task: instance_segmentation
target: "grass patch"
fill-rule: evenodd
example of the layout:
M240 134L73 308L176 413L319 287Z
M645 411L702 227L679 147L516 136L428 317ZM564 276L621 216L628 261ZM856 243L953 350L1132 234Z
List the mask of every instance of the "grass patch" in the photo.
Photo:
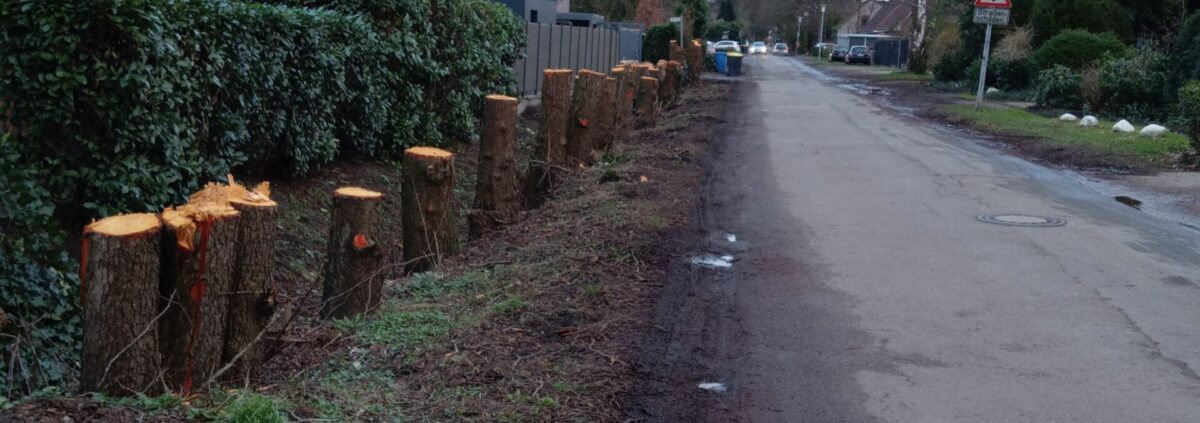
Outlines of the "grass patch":
M218 421L230 423L284 423L287 419L284 413L286 407L274 398L250 392L241 392L219 414Z
M353 318L335 320L334 325L339 329L353 334L359 343L370 345L381 345L393 349L406 350L416 350L430 347L434 339L445 335L460 324L443 311L434 309L416 310L405 310L394 303L385 307L369 319Z
M1141 137L1136 134L1115 133L1110 130L1114 122L1101 120L1099 126L1091 128L1081 127L1075 123L1063 122L1018 108L986 108L977 112L972 106L950 105L942 108L944 112L964 119L975 126L987 130L1007 134L1040 138L1052 146L1078 149L1090 154L1107 156L1116 164L1132 165L1136 167L1162 167L1171 163L1189 148L1188 140L1181 135L1170 133L1158 139Z
M894 71L887 74L880 75L876 77L877 80L888 81L931 81L934 77L930 74L917 74L909 72L899 71Z
M510 315L519 312L528 308L528 304L520 297L513 297L504 300L492 306L493 310L499 314L506 315Z
M409 276L397 289L400 297L405 302L422 302L439 299L447 296L471 293L475 293L490 286L491 282L503 274L507 270L502 266L496 266L492 268L468 272L454 277L448 278L436 272L427 272Z

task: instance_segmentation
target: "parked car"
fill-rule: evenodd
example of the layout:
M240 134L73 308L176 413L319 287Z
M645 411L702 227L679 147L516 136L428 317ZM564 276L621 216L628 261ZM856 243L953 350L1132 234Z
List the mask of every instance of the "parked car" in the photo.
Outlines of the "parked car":
M718 41L714 46L714 50L716 51L735 52L739 53L742 51L740 47L736 41L728 40Z
M784 43L776 43L772 50L772 54L779 55L787 55L789 51L787 45Z
M818 43L813 46L813 50L817 55L819 57L824 57L837 47L832 43Z
M848 51L849 50L845 47L838 46L833 48L833 50L830 56L830 60L831 62L835 61L842 62L846 59Z
M872 60L870 50L865 46L855 46L850 48L845 57L845 63L849 65L857 63L861 63L866 65L870 65Z
M765 43L760 41L761 42L755 42L750 46L749 53L752 54L766 54L768 51L767 47Z
M716 50L715 47L715 43L714 43L710 41L705 41L706 47L706 54L710 55L715 54Z

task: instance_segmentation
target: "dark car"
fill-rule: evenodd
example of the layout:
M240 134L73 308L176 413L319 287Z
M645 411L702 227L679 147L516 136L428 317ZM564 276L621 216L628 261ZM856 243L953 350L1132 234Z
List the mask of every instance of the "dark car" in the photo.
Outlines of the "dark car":
M848 52L848 49L844 47L838 46L839 47L834 47L830 57L830 61L844 61Z
M856 46L851 48L850 48L844 59L846 64L850 64L861 63L866 65L870 65L872 60L868 47L864 46Z

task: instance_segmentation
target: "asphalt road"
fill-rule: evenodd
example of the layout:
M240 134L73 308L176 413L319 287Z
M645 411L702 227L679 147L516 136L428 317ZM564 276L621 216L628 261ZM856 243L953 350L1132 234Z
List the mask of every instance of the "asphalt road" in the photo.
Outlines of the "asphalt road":
M697 316L706 328L667 327L674 354L709 359L694 380L724 383L728 392L711 392L710 421L799 422L1198 422L1200 409L1200 236L1196 231L1121 204L1091 188L1076 174L1043 167L1005 154L955 132L882 109L868 96L818 77L812 69L790 58L749 57L737 107L718 143L708 188L707 226L716 234L700 251L735 255L731 269L707 268L702 295L671 305L670 313ZM1051 228L1010 227L979 222L978 214L1017 213L1066 219L1066 226ZM723 233L735 234L737 241L722 247Z

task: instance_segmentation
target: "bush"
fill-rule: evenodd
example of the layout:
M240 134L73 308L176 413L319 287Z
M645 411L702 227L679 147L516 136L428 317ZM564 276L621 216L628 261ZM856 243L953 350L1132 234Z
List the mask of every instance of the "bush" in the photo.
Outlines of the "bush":
M1177 94L1179 101L1177 106L1176 117L1181 129L1190 139L1195 152L1200 153L1200 81L1191 81L1182 88Z
M1110 33L1097 34L1080 30L1068 30L1055 36L1046 42L1034 52L1033 59L1039 69L1045 70L1060 65L1079 70L1108 56L1117 57L1126 57L1130 52L1130 48L1120 41L1117 37Z
M0 94L15 129L0 149L0 230L0 307L21 324L9 325L1 336L33 341L22 342L20 379L0 378L0 389L29 392L38 385L72 379L78 352L77 266L63 251L69 237L91 219L124 212L153 211L184 200L202 184L239 169L281 169L280 173L303 174L348 151L389 160L413 144L436 144L474 136L481 97L492 92L511 92L515 85L509 70L521 47L524 27L505 7L486 0L441 0L435 8L421 0L321 2L328 8L315 9L223 0L100 0L85 2L11 1L0 3ZM9 360L2 360L0 373L9 375Z
M1168 77L1168 94L1172 96L1177 93L1186 84L1190 81L1200 79L1200 12L1195 12L1185 21L1175 39L1169 56Z
M728 33L728 40L741 41L741 24L735 21L730 21L718 20L707 26L705 33L704 39L711 41L720 41L725 34ZM721 5L728 4L726 2Z
M1059 65L1041 72L1038 77L1035 86L1035 101L1039 107L1075 110L1081 108L1080 87L1080 74L1075 70Z
M1133 32L1127 10L1114 0L1046 0L1035 2L1030 20L1034 31L1032 45L1039 46L1061 33L1073 30L1089 31L1093 33L1113 33L1122 40L1133 41Z
M645 35L642 48L643 60L652 63L657 63L658 60L669 60L670 54L670 40L678 40L679 34L677 28L671 24L661 24L652 26L648 29Z
M987 86L994 87L1007 91L1026 89L1032 81L1034 73L1034 67L1030 59L1018 59L1012 60L994 59L989 61L989 69L987 75ZM977 83L981 65L981 59L976 59L966 71L965 77L974 87Z
M933 68L933 73L935 80L943 82L961 81L968 78L966 73L971 61L962 49L945 55L938 59ZM978 71L978 67L976 67L976 76Z
M1165 93L1166 85L1166 74L1164 70L1164 55L1150 51L1146 51L1127 58L1114 58L1107 60L1098 68L1099 86L1099 104L1089 104L1093 110L1109 117L1139 121L1162 121L1166 118L1168 106ZM1088 97L1098 97L1094 93Z

